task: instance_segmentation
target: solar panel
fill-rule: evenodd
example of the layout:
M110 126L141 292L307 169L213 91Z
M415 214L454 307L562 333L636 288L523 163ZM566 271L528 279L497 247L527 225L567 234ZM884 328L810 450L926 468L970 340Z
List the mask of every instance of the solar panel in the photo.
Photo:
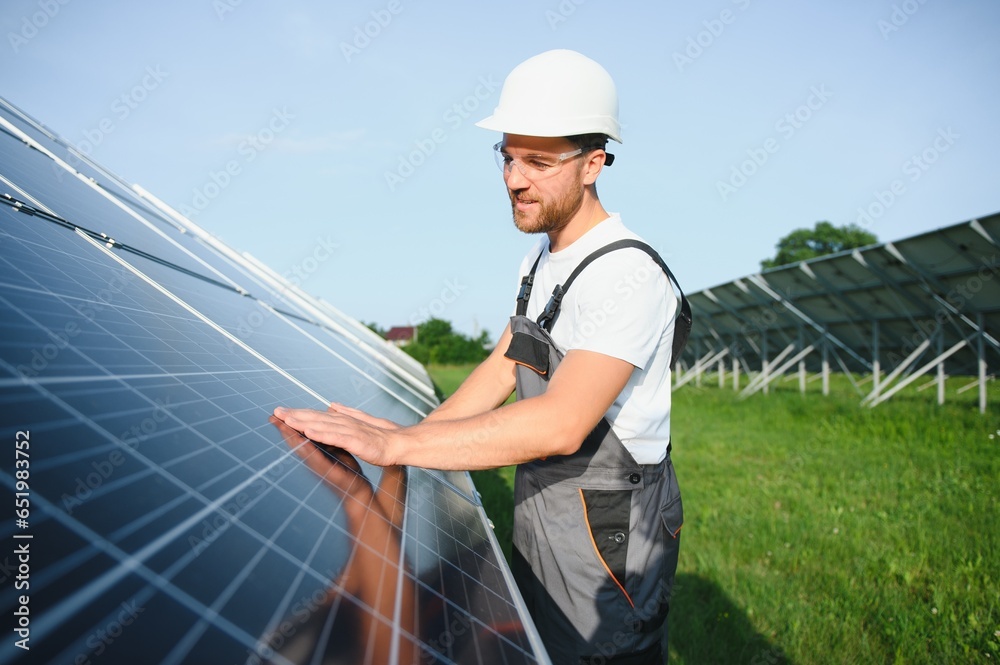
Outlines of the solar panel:
M825 371L830 351L844 372L871 373L876 368L896 376L904 372L916 376L947 361L949 374L979 376L981 410L985 410L986 363L1000 351L1000 222L999 213L916 236L782 266L689 295L695 317L700 323L693 331L682 363L694 368L682 381L690 380L711 364L739 360L748 372L781 362L785 353L802 352L802 364L811 371Z
M0 482L18 503L1 528L9 552L0 556L8 582L0 592L0 605L14 622L14 637L0 644L0 662L219 663L548 663L467 474L410 468L376 468L303 437L269 416L275 405L322 407L333 399L404 424L415 422L435 404L428 378L414 364L347 317L222 245L148 195L74 154L66 144L5 101L0 103L0 415L9 447Z

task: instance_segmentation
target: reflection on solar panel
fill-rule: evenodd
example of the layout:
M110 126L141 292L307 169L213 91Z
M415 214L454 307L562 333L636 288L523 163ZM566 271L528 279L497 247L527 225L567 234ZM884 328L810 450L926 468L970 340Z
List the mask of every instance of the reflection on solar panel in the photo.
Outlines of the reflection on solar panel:
M0 646L0 662L117 663L547 663L467 474L370 466L311 442L268 416L278 404L316 406L337 400L402 423L413 423L437 402L423 368L360 325L219 243L150 195L100 168L5 101L0 100L0 418L7 456L0 481L17 504L3 523L1 606L15 630Z
M803 391L806 370L823 372L824 382L832 364L851 378L851 372L870 374L873 383L867 394L856 385L866 404L874 406L931 370L937 370L938 399L943 402L945 373L972 376L976 379L959 390L978 386L980 411L986 412L987 364L1000 350L1000 213L916 236L783 266L689 295L697 325L687 346L687 372L678 375L678 385L699 377L704 371L717 368L721 378L728 364L736 382L741 369L755 377L743 389L744 395L763 389L798 364Z

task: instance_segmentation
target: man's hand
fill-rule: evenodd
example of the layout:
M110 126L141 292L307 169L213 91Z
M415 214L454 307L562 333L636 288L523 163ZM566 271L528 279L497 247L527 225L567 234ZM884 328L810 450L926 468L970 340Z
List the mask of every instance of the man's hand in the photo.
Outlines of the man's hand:
M328 408L328 412L335 413L340 413L351 417L355 419L377 428L389 430L400 429L400 425L390 420L376 417L369 414L363 411L337 403L331 403Z
M394 449L391 445L392 439L391 434L400 427L391 421L374 417L355 409L332 403L326 412L310 409L289 409L281 406L274 410L274 416L313 441L341 448L367 462L380 466L396 465Z

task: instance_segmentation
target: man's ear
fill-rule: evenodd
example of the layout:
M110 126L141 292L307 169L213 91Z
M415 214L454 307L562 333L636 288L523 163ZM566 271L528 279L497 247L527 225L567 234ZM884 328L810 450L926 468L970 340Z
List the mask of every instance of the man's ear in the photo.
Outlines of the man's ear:
M607 155L605 151L601 149L597 149L591 151L585 162L582 181L584 185L591 185L595 183L605 163Z

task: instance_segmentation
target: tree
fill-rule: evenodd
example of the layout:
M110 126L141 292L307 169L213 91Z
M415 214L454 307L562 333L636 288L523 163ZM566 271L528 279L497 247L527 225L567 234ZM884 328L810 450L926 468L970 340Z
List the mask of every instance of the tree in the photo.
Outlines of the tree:
M416 342L405 345L401 349L423 364L433 363L440 364L462 364L482 361L488 355L489 337L484 330L476 339L454 332L450 322L435 318L417 326Z
M380 336L385 338L387 330L380 328L376 322L372 322L368 323L362 322L362 324Z
M768 269L850 249L861 247L877 243L877 236L852 223L838 228L827 221L819 221L813 229L803 228L797 229L781 239L776 245L777 253L773 259L761 260L761 269Z

